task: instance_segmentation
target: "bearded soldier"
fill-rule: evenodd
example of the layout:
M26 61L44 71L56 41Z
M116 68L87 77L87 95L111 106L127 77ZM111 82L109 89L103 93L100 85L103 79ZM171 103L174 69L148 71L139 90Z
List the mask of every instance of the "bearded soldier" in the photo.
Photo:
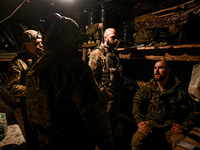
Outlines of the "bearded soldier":
M197 111L195 102L189 96L182 88L180 81L175 77L171 73L171 69L169 63L165 61L157 61L154 66L154 78L149 81L146 85L142 86L136 94L133 100L133 115L137 123L138 129L132 138L132 150L139 150L145 146L146 139L151 136L155 135L160 137L165 136L172 149L175 149L179 141L185 137L188 128L193 126L199 116L199 113L194 112ZM162 147L163 150L166 147Z
M120 140L123 134L122 130L122 122L119 120L118 115L119 115L121 111L122 91L122 85L123 81L122 76L123 75L122 71L122 67L120 64L119 58L116 52L116 48L118 43L118 39L117 41L118 36L116 30L113 28L109 28L105 30L104 35L104 43L101 43L101 45L96 47L90 54L90 58L88 63L92 70L96 81L98 84L99 88L105 99L105 104L110 119L115 140ZM115 149L119 148L119 146L116 146ZM117 143L115 144L119 143L121 142L115 142Z

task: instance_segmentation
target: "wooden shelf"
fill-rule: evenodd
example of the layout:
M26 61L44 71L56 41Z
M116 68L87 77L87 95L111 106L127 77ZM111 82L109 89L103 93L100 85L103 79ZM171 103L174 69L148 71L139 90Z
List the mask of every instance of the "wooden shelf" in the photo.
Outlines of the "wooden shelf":
M116 50L118 50L119 58L122 59L139 59L154 60L158 60L177 61L200 61L200 45L193 44L189 45L176 45L160 46L142 47L134 47L120 48Z
M82 48L90 48L95 47L99 44L96 43L92 43L94 44L84 44L83 43Z
M92 43L94 44L84 44L82 45L82 49L79 49L79 51L82 51L82 60L86 61L86 58L89 53L90 55L91 50L97 46L99 45L96 43Z
M162 60L160 59L171 61L200 61L200 44L189 44L187 45L174 45L160 46L140 47L134 47L118 48L117 50L120 59L136 59L142 60L140 59L153 60ZM0 61L11 61L16 55L17 57L17 53L0 53ZM84 47L89 48L95 47L97 45L95 44L84 44L83 48ZM84 49L84 51L87 51L87 49Z
M17 53L0 53L0 61L11 61L16 55L17 57Z

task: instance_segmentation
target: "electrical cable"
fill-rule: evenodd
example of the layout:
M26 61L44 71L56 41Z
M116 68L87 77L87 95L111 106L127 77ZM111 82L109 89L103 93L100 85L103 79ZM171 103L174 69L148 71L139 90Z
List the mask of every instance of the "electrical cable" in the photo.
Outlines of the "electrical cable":
M8 19L21 7L27 0L24 0L14 11L11 15L1 21L0 22L1 23Z

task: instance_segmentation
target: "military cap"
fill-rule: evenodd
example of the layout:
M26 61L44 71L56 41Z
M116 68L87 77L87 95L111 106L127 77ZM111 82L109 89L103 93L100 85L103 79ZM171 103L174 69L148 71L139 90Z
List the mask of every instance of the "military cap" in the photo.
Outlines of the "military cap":
M23 43L24 42L29 42L33 39L43 38L42 37L42 36L40 32L39 31L31 30L26 30L26 32L25 30L22 36Z

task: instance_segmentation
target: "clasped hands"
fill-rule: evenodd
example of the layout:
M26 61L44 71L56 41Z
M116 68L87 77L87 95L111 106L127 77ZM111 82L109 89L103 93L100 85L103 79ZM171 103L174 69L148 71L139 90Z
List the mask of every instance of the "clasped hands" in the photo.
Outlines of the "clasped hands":
M137 124L137 125L139 129L146 133L150 133L151 129L150 131L149 122L147 121L143 121ZM177 123L173 123L173 124L170 130L173 134L178 134L182 132L183 130L183 126Z

